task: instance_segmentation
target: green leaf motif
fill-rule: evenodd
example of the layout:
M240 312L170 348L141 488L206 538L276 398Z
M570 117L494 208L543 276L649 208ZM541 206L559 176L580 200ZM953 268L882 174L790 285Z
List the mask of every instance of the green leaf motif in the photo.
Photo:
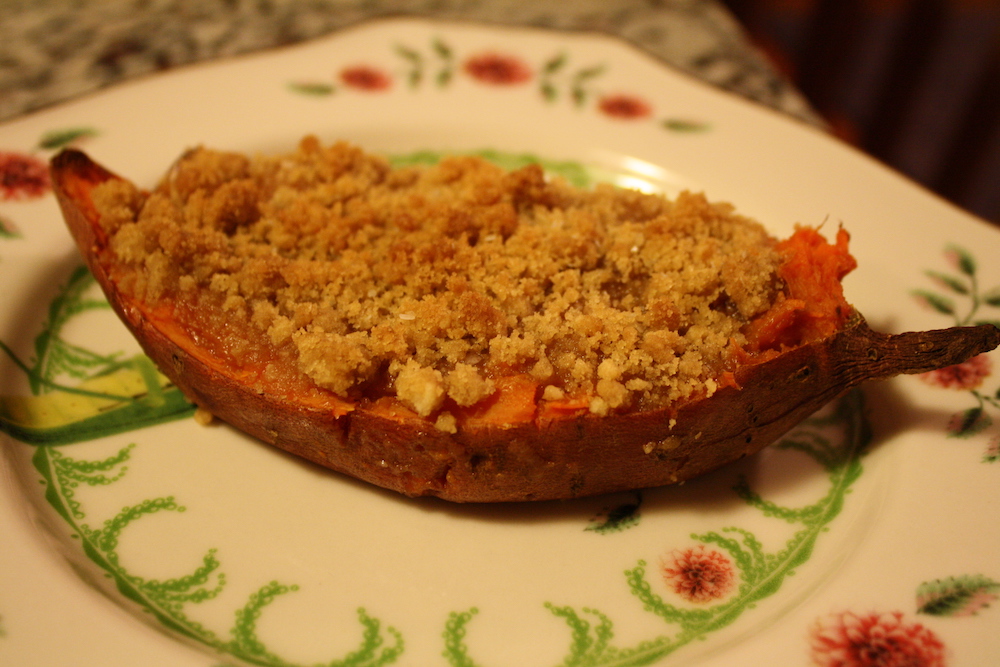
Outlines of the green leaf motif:
M574 82L581 83L588 81L604 74L606 70L606 66L602 64L582 69L575 75Z
M39 141L38 148L45 150L57 150L67 146L81 139L95 137L99 134L95 129L88 127L77 127L46 132Z
M455 74L454 51L446 42L439 38L431 40L430 49L431 60L437 60L437 71L429 74L428 70L431 66L423 54L418 50L409 46L401 44L395 45L393 50L396 55L405 61L408 68L406 75L406 79L411 89L418 89L426 78L431 75L435 84L440 88L446 88L452 81Z
M947 298L936 293L925 290L914 290L912 294L927 305L939 313L947 315L955 315L955 306L954 302Z
M970 292L969 287L965 282L958 278L944 273L932 270L926 270L925 274L944 287L960 295L968 295Z
M989 306L1000 307L1000 286L998 286L986 291L982 296L982 301Z
M639 513L642 503L642 495L636 492L632 501L622 503L606 509L593 519L590 524L585 530L603 534L619 532L639 524Z
M995 463L1000 461L1000 436L996 436L991 441L988 446L986 451L983 456L983 463Z
M679 133L698 133L707 131L712 128L709 124L695 120L675 118L663 120L662 124L665 129Z
M564 68L568 60L567 55L563 52L545 62L542 68L542 72L546 75L552 75Z
M439 38L432 40L432 48L438 57L443 60L451 60L453 57L453 50L448 44Z
M960 438L968 438L980 433L993 424L992 420L981 405L963 411L955 415L952 421L949 425L948 433L949 437Z
M394 50L397 55L406 61L409 65L407 76L408 85L412 88L418 88L424 79L424 60L420 53L409 47L402 45L396 45Z
M977 271L977 266L974 257L966 250L959 246L952 244L947 247L946 252L952 257L956 264L958 269L964 274L971 277L975 275Z
M582 108L586 103L589 97L587 86L589 82L604 74L607 69L603 64L581 69L574 76L570 87L571 97L574 103L578 108Z
M13 239L22 238L22 234L15 224L10 220L0 216L0 239Z
M544 100L548 102L555 102L558 97L558 89L550 81L543 81L540 85L539 90Z
M336 92L336 88L333 84L322 82L292 82L287 85L293 92L307 96L318 97L327 97L332 95Z
M415 50L402 44L397 44L394 49L395 53L415 66L421 66L423 61L422 56Z
M967 575L956 577L950 577L921 584L917 591L917 612L930 615L953 617L975 615L987 608L1000 597L1000 583L981 575Z
M542 65L539 81L539 91L543 100L550 103L557 101L561 95L561 89L565 84L557 81L560 74L566 70L569 65L569 56L565 53L559 53ZM569 97L577 108L581 108L585 105L589 95L587 84L604 73L607 68L603 65L596 65L579 69L569 77L568 88Z

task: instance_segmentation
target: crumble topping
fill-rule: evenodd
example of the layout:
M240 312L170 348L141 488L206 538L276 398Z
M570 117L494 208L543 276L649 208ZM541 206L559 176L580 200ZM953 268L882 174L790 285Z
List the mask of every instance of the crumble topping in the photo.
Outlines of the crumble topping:
M605 185L582 190L545 175L537 165L507 172L477 157L453 156L434 166L391 168L387 161L344 142L326 146L307 136L292 154L253 157L199 148L185 154L153 192L145 195L123 180L110 180L93 191L118 267L119 288L149 304L168 303L198 330L206 345L241 368L258 367L260 385L327 390L352 401L394 397L444 430L455 430L455 413L486 401L496 392L499 378L523 374L537 381L540 401L581 400L594 413L651 408L714 392L733 344L744 344L743 327L779 299L781 259L764 227L699 194L684 193L673 199Z

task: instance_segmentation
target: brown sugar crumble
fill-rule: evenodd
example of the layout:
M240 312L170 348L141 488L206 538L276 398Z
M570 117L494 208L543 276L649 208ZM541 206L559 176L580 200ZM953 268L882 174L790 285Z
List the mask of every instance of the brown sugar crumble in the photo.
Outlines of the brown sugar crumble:
M779 299L782 285L776 272L782 260L764 227L699 194L683 193L674 200L604 184L582 190L546 176L538 165L507 172L477 157L449 157L437 165L391 169L387 161L344 142L326 146L307 136L292 154L255 157L196 148L183 156L153 192L144 194L125 181L110 179L93 193L118 266L119 289L146 304L167 304L195 327L202 344L240 369L253 369L259 391L331 392L353 402L392 398L448 432L457 429L455 416L491 400L508 377L528 377L536 384L539 403L575 401L593 414L649 409L712 394L735 346L745 344L744 327Z

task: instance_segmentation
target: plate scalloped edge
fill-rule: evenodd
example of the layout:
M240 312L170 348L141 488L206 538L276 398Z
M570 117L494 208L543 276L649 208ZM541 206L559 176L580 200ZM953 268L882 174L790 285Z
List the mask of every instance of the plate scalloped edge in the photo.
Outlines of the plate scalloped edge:
M370 42L366 50L348 49L352 58L343 58L343 67L325 90L315 81L290 78L294 71L287 62L276 68L277 76L293 89L281 104L298 104L289 100L299 97L310 103L336 96L354 95L354 105L363 112L378 107L379 92L392 90L392 85L385 87L381 77L390 76L374 66L359 65L358 53L372 54L374 63L395 48L394 61L409 63L411 68L401 80L413 80L416 69L424 56L433 56L437 68L421 70L421 86L436 78L437 95L472 96L478 99L487 89L489 94L519 94L519 109L525 109L526 98L537 107L552 104L548 97L554 94L568 104L553 117L562 122L567 116L564 112L579 104L589 104L588 108L597 111L585 120L586 127L593 127L595 121L627 123L615 127L630 137L621 141L633 148L650 129L637 129L633 122L659 122L656 131L692 140L714 134L728 138L725 123L720 124L719 119L737 124L741 117L733 117L733 107L713 108L713 100L722 99L710 96L698 99L696 106L715 112L711 122L689 120L671 125L669 118L658 116L655 111L665 94L658 92L650 102L640 95L609 91L604 95L597 84L610 78L609 69L590 64L572 69L573 61L557 54L558 49L548 49L541 68L528 67L525 61L493 49L481 53L477 49L465 61L468 66L460 69L458 51L437 37L429 42L432 53L421 55L401 47L399 43L388 41L372 46ZM903 611L903 597L898 590L887 594L881 611L855 605L879 602L869 596L858 596L858 603L837 609L823 596L809 597L804 592L800 608L815 620L809 628L801 625L790 627L787 619L782 624L783 632L763 632L764 639L746 640L746 632L728 635L729 639L698 654L705 662L714 662L713 651L722 656L738 644L748 657L755 647L764 654L774 654L774 645L761 647L762 642L774 641L776 636L783 642L777 654L788 658L788 664L801 664L803 656L809 655L817 665L849 650L848 636L862 629L872 640L881 633L895 633L909 642L905 644L928 664L942 664L946 654L956 655L963 664L976 664L976 644L987 652L978 655L995 655L996 643L980 643L980 639L989 633L971 629L977 621L981 627L988 614L985 605L996 599L1000 584L996 580L999 575L981 557L968 557L966 548L958 551L965 557L963 569L941 569L942 560L953 567L946 556L928 558L925 568L909 564L904 569L911 577L923 572L913 585L913 600ZM614 649L611 639L613 613L596 607L552 604L547 609L565 623L571 636L570 653L554 653L564 664L603 664L602 661L622 660L632 650L636 664L652 664L693 638L691 629L702 622L720 628L726 624L719 618L735 621L732 610L748 608L759 600L744 599L745 606L734 605L728 613L718 607L696 608L689 613L676 603L664 602L670 580L688 586L689 592L707 584L700 580L693 586L690 574L696 564L700 571L716 572L718 589L732 595L732 589L725 586L727 565L730 578L740 577L740 586L747 585L756 570L754 563L773 561L774 555L769 556L751 530L696 532L698 543L685 549L665 551L659 569L662 571L655 585L647 578L649 562L642 561L626 570L628 587L641 605L660 619L676 623L682 628L677 636L648 639L651 635L639 635L640 639L631 649ZM926 410L940 405L955 416L948 422L933 428L942 432L938 439L950 436L964 445L979 443L983 453L973 469L966 469L962 463L949 460L950 468L963 471L970 491L979 490L968 498L981 500L991 474L994 475L1000 436L996 436L993 418L997 414L1000 386L994 392L991 356L963 367L950 374L928 376L922 386L914 390L906 384L906 396L916 396ZM942 316L953 317L955 320L996 317L995 308L1000 307L1000 291L987 286L995 281L995 267L982 265L979 259L963 247L982 247L983 230L970 231L964 220L948 230L954 243L944 245L948 269L929 268L926 273L934 285L910 290L916 299L930 307L922 312L919 308L904 308L908 320L925 321ZM193 603L195 598L209 600L219 584L207 585L219 563L212 551L202 557L202 565L190 576L166 581L156 580L157 585L140 594L141 585L150 581L144 577L138 577L116 564L115 534L140 516L145 516L159 510L176 511L180 506L173 501L150 502L130 506L131 512L108 515L111 523L104 529L96 529L105 539L103 552L97 537L89 549L91 561L111 575L110 581L123 596L148 606L151 601L165 605L164 600L175 594L173 610ZM92 105L103 109L103 99L130 94L128 89L34 116L25 124L16 123L0 129L0 136L12 142L10 148L0 145L5 160L10 156L37 158L38 155L70 143L85 142L98 148L119 129L124 136L135 132L128 124L111 131L95 130L91 125L73 125L67 122L71 114ZM123 453L101 459L70 459L71 463L57 472L57 461L69 458L59 454L61 450L47 447L35 452L35 468L50 491L47 501L57 507L73 533L86 539L93 538L92 529L73 523L80 519L73 511L71 496L64 493L74 483L59 475L77 476L76 483L103 475L104 482L97 482L93 489L115 489L108 480L118 480L113 473L127 459L129 448L117 450ZM0 243L32 246L36 237L49 244L57 228L52 226L52 202L36 204L38 194L45 194L44 177L31 170L32 160L23 161L27 168L23 182L16 182L11 192L5 192L5 201L0 209ZM239 655L256 664L289 664L260 641L254 623L267 604L276 599L277 594L293 592L290 584L266 584L256 590L253 597L242 608L233 637L219 645L231 655ZM378 620L382 616L360 611L357 618L366 630L347 664L389 664L399 656L403 665L413 642L398 644L394 640L397 631L381 626ZM444 660L453 665L473 665L473 657L482 658L473 643L485 620L470 610L477 607L458 607L443 626ZM19 481L15 484L13 477L24 476L23 459L7 470L8 489L12 506L5 505L5 510L12 509L17 516L14 529L26 535L25 552L18 556L14 550L6 553L21 559L35 559L39 555L39 537L27 526L23 501L14 496L23 490ZM632 519L652 523L649 498L642 505L624 500L619 505L602 510L603 520L593 526L611 526L619 529L609 533L632 540L641 531L628 527ZM329 48L341 39L323 40L299 51L294 50L257 57L235 63L222 63L197 70L211 78L213 72L231 71L228 68L289 58L291 63L307 62L314 48ZM671 167L681 174L698 173L695 182L705 182L708 171L699 163L697 169L684 170L698 158L692 156L692 146L684 146L671 153ZM7 637L0 638L0 653L17 643L14 629L24 626L12 618L13 612L0 608L0 628L7 631ZM787 520L788 508L749 493L748 487L740 487L750 505ZM511 30L463 26L459 31L467 38L484 34L503 44L512 35ZM930 451L942 445L904 435L891 446L918 452ZM358 40L401 25L410 30L403 21L361 27L347 37ZM919 481L925 489L934 488L908 461L902 464L903 471L892 479L901 479L903 483ZM802 568L804 560L801 555L811 553L812 544L792 555L791 542L787 543L789 560L784 561L784 572ZM610 54L609 59L627 61L636 56L630 49L618 55L621 45L604 39L597 40ZM564 54L572 50L560 38L531 30L530 39L539 40L543 48L559 44ZM1000 546L996 532L964 535L971 545ZM81 608L87 608L91 613L115 616L118 610L109 610L91 601L85 593L78 596ZM666 76L662 87L677 93L677 98L690 101L690 92L672 76ZM1 580L8 582L0 590L21 599L37 598L31 593L11 585L9 576ZM886 499L885 515L897 521L902 515L895 498ZM0 247L0 270L8 275L12 264L21 265ZM457 35L455 26L418 24L442 35ZM855 572L861 564L870 564L871 559L851 556L844 571ZM669 179L664 171L650 179L647 172L645 182L660 187ZM184 659L162 646L165 653L171 653L172 665L191 659L191 664L201 659L185 654ZM886 543L886 535L873 536L866 544L869 551ZM952 620L982 614L982 618L959 621L965 626L942 625L944 617ZM623 77L620 86L647 80L635 73ZM781 582L785 575L770 574L768 592L777 591L775 582ZM917 243L916 256L928 257L926 242ZM66 583L66 572L56 575L54 570L44 575ZM39 135L38 128L46 122L57 130ZM177 619L168 613L159 620L167 625L175 624ZM534 81L538 89L508 89ZM942 229L927 241L941 245ZM572 45L588 43L589 37L575 36ZM717 146L710 151L708 161L720 159ZM620 621L614 628L619 636L628 635ZM43 561L48 567L57 567L50 553ZM654 165L658 162L639 160L641 177L645 168L642 165ZM184 81L183 73L171 77L172 85ZM996 236L987 235L985 245L997 244ZM81 646L86 643L80 631L73 637ZM423 95L424 113L434 105ZM824 605L835 612L830 616L819 614ZM627 178L635 178L635 170L620 170ZM34 149L25 150L25 145L38 136ZM803 136L798 129L789 132L793 140ZM474 55L493 57L473 64ZM120 154L124 146L107 150L110 155ZM948 521L947 515L931 514L937 521ZM916 203L924 204L923 194L913 194ZM733 178L729 172L722 171L720 181ZM837 164L846 158L838 154L830 161ZM145 632L137 631L143 638L136 643L143 644L148 640ZM825 523L811 539L817 539L824 532ZM859 199L867 202L872 196L865 191ZM730 184L729 190L739 192L743 186ZM158 86L155 80L144 82L147 88ZM898 302L899 294L890 294L886 299ZM558 80L565 88L557 91L554 81ZM877 456L887 457L881 444ZM637 505L630 513L619 508ZM841 502L853 479L842 490ZM944 503L948 507L960 507L960 503ZM788 642L789 637L801 637L797 642ZM463 83L455 83L456 78L467 77ZM921 620L915 620L913 614L924 614ZM190 636L193 631L175 627ZM893 463L899 463L899 456L890 457ZM935 562L939 568L929 577ZM518 40L526 36L515 30ZM235 130L236 136L250 128ZM950 390L946 399L940 390ZM95 652L103 650L96 646L90 646ZM132 95L142 87L132 88ZM13 332L1 331L4 337ZM487 87L477 91L476 85ZM846 598L839 597L842 606ZM158 143L172 143L162 139ZM929 223L921 223L925 230ZM734 578L729 586L736 586ZM155 589L153 597L147 594Z

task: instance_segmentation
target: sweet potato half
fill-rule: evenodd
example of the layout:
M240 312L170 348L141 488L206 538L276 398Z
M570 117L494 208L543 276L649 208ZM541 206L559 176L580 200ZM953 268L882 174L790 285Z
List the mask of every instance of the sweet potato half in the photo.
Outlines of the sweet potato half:
M539 385L523 374L497 378L495 397L464 416L458 429L445 430L394 400L349 400L332 392L313 392L307 397L281 387L268 389L260 368L231 362L204 341L212 335L170 301L148 303L126 296L119 287L123 270L117 265L91 196L94 187L116 176L77 150L65 150L51 162L54 187L66 221L87 264L115 310L156 364L193 402L237 428L265 442L326 467L410 496L430 495L461 503L563 499L675 483L698 476L760 450L835 397L866 380L932 370L960 362L1000 345L1000 330L990 325L891 335L874 332L845 302L827 305L839 315L793 346L780 344L792 310L776 308L752 324L752 337L767 353L745 353L717 380L718 388L709 397L690 399L656 409L595 414L574 400L539 402ZM846 256L846 247L825 245L808 252L809 237L797 238L805 250L790 254L807 263L823 263L824 252L835 261ZM791 261L787 269L793 282L797 270ZM823 293L800 296L823 301Z

